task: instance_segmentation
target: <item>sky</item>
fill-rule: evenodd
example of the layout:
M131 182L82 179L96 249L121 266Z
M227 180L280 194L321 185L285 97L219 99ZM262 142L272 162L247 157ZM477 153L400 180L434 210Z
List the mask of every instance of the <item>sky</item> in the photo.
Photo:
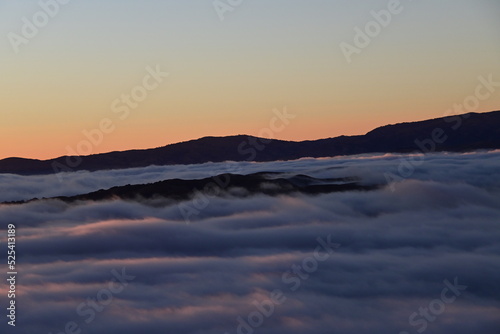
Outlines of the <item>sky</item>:
M186 0L110 1L84 0L13 1L0 0L0 158L13 156L46 159L68 154L90 135L92 144L84 153L89 154L137 148L149 148L202 137L241 134L258 135L263 133L278 139L303 140L365 133L380 125L439 117L474 93L481 76L500 81L500 3L495 0L453 0L431 1L401 0L399 6L391 7L388 1L312 0L245 0L230 9L224 0L217 11L212 0ZM479 112L500 109L500 93L496 90L473 109ZM286 125L266 132L277 109L295 116ZM368 45L355 43L357 29L371 28ZM390 8L393 12L382 24L376 23L373 13L386 13ZM347 58L341 46L348 44L358 49ZM122 98L133 93L139 99L125 102ZM43 14L43 6L51 15ZM156 80L149 74L156 71Z
M3 232L10 223L17 227L18 271L16 329L21 333L74 333L113 334L152 333L219 334L250 333L275 334L330 333L351 334L411 334L424 333L447 334L498 334L500 326L500 245L499 215L500 211L500 154L499 150L490 152L428 154L414 172L393 185L370 191L337 192L313 196L303 195L238 197L230 188L222 188L223 196L215 197L204 191L206 203L196 199L159 205L158 199L127 201L122 200L65 202L50 199L17 205L0 204L0 225ZM68 174L66 182L60 183L53 175L37 176L2 175L1 183L8 191L0 192L0 201L19 199L25 193L40 196L95 190L96 185L151 182L156 179L187 178L218 174L224 164L204 164L196 166L160 166L137 169ZM402 160L412 160L412 155L383 154L319 159L304 159L288 162L238 163L243 173L267 170L309 175L321 178L359 176L362 182L384 184L384 173L396 173ZM197 207L198 211L185 221L180 207ZM5 297L9 288L6 280L0 280L0 293ZM2 320L0 327L1 333L16 333ZM0 309L7 309L7 298L0 298ZM279 292L280 297L274 302L270 294ZM66 326L76 326L76 331L65 331Z

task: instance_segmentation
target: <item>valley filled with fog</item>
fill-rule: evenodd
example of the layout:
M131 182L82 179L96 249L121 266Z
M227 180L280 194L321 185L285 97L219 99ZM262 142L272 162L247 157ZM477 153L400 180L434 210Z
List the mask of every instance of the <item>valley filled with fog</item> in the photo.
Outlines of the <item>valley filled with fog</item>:
M119 333L250 334L334 333L357 334L416 333L497 334L500 327L500 164L500 151L464 153L446 153L419 155L385 154L261 163L235 162L194 165L154 166L144 168L31 176L0 174L0 202L23 201L35 198L78 195L127 184L143 184L177 178L187 180L206 178L228 173L245 175L261 172L278 172L282 175L302 175L325 179L352 179L365 186L377 185L376 189L364 191L347 191L310 195L299 193L275 196L260 194L243 197L229 191L220 196L203 194L190 200L175 202L121 200L66 202L50 199L16 205L0 204L0 229L5 232L8 223L17 226L18 278L18 322L25 333L64 333L66 325L93 334ZM193 210L186 221L185 208ZM4 280L0 285L2 291L8 290Z

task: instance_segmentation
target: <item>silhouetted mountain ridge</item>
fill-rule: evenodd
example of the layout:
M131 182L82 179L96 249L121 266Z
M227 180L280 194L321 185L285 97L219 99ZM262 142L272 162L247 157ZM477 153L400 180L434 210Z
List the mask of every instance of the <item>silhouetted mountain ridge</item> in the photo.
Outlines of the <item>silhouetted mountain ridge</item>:
M307 157L326 157L367 153L400 153L429 150L433 145L422 146L417 144L432 140L438 130L440 139L447 138L443 141L435 142L432 151L466 151L478 149L500 149L500 111L485 113L472 113L416 122L388 125L377 128L364 135L348 136L298 142L266 139L244 135L221 137L207 137L151 149L139 150L119 151L80 157L61 157L49 160L42 160L11 158L0 160L0 173L29 174L47 174L67 170L75 171L80 170L94 171L98 170L143 167L152 165L195 164L210 162L237 161L262 161L291 160Z
M159 200L157 204L164 205L165 199L177 202L188 200L194 198L200 194L205 197L224 196L238 197L240 198L257 195L273 196L298 193L313 195L336 192L349 191L368 191L378 189L380 185L366 185L358 183L359 179L355 177L335 178L316 178L300 174L291 176L276 172L260 172L247 175L232 174L228 173L202 179L187 180L181 179L171 179L152 183L120 186L100 190L86 194L71 196L61 196L50 198L69 203L81 201L95 201L114 200L118 199L143 202L147 204L155 204L155 200ZM25 201L6 202L1 204L22 204L46 199L35 199Z

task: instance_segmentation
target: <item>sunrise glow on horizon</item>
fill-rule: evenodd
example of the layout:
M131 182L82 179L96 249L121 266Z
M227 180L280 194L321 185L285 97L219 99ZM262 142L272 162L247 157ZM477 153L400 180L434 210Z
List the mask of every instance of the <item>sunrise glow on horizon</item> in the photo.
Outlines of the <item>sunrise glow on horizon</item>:
M184 334L411 334L499 334L500 322L500 6L498 0L0 0L0 260L4 276L0 284L1 333Z
M467 1L444 0L439 2L401 0L396 14L392 15L389 23L348 61L340 46L343 42L355 45L356 27L363 29L368 22L375 20L372 12L388 9L388 1L347 1L246 0L220 18L211 1L80 1L74 0L62 5L50 20L26 43L13 48L11 32L22 36L24 17L30 20L41 10L39 1L1 2L0 27L1 34L0 93L2 112L0 127L0 158L13 157L48 159L68 154L67 147L75 147L85 136L83 132L102 127L107 129L101 141L92 148L91 154L141 148L151 148L207 136L225 136L243 134L258 136L263 128L268 128L276 110L286 110L295 117L282 129L273 133L273 138L294 141L363 134L381 125L443 117L449 109L475 93L481 77L500 81L500 45L498 41L500 2L491 0ZM500 110L500 95L498 91L481 101L475 112Z

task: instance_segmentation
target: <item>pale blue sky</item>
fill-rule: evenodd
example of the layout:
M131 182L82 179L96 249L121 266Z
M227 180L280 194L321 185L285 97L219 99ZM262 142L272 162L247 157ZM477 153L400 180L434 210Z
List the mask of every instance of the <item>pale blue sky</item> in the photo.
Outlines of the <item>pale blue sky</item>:
M272 109L286 106L298 115L297 121L275 137L296 140L362 133L383 124L442 116L446 109L474 92L478 76L493 73L500 79L500 1L490 0L401 1L404 10L348 64L339 46L341 42L353 43L355 25L361 27L374 18L369 13L387 8L388 1L316 0L246 0L221 22L210 0L168 0L122 1L71 0L44 28L15 54L6 35L11 32L21 34L22 17L30 18L40 9L38 1L0 1L0 96L2 112L0 142L13 136L20 145L15 148L0 147L0 157L15 155L42 157L65 154L64 147L79 141L83 128L91 128L109 113L109 105L116 98L141 81L146 67L158 64L171 75L169 79L142 104L95 152L155 146L208 135L254 134L267 125ZM500 93L481 103L478 111L498 109ZM130 140L131 132L143 134L139 143ZM27 132L36 139L21 139ZM41 144L34 152L33 142ZM51 148L41 152L42 145Z

